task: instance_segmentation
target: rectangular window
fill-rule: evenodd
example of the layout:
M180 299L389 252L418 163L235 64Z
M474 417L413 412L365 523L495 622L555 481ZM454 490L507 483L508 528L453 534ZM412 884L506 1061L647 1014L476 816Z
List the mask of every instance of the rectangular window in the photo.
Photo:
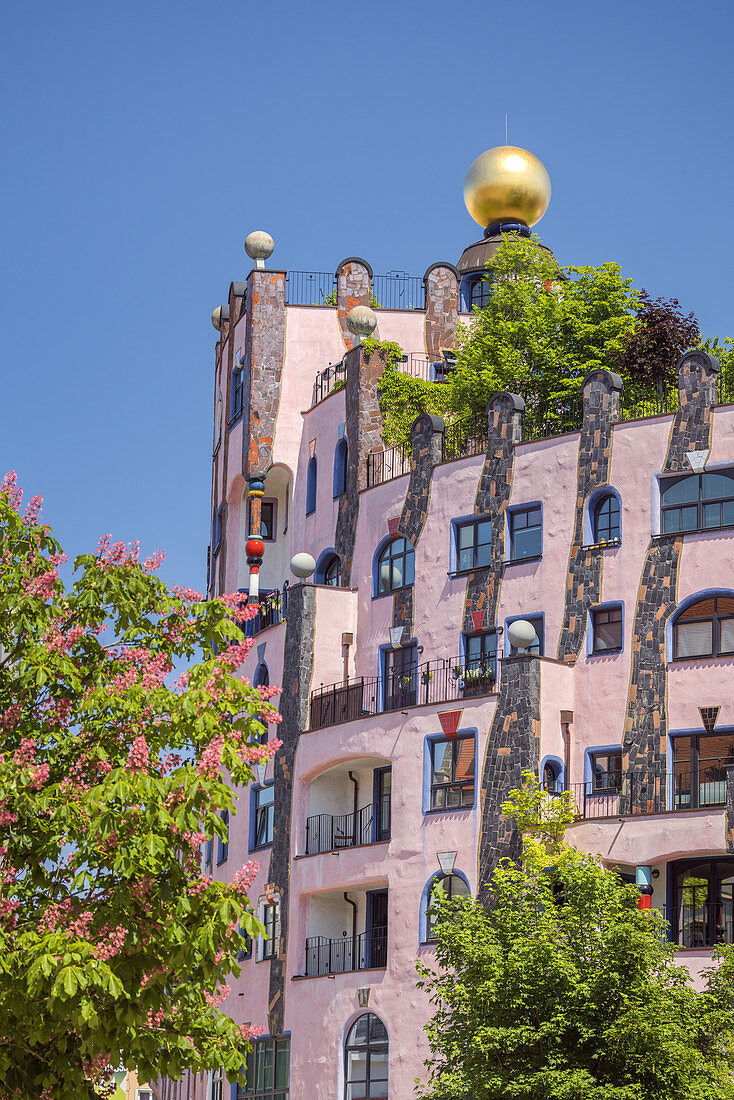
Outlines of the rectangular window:
M613 608L592 610L592 652L596 654L610 652L619 652L622 648L622 609L621 605Z
M273 838L274 816L274 785L271 783L255 791L254 798L255 809L254 842L254 849L272 844Z
M212 1072L210 1090L210 1100L223 1100L224 1074L223 1069L219 1068Z
M385 651L384 706L385 711L397 710L416 705L418 681L418 652L415 643Z
M491 561L491 522L488 518L464 523L456 524L456 571L460 572L489 566Z
M214 553L218 552L223 536L223 505L220 505L217 510L213 526L213 537Z
M235 420L242 413L244 404L244 370L240 367L233 372L232 378L231 401L230 421Z
M730 469L665 479L661 481L661 528L663 533L693 532L734 526L734 470Z
M734 765L734 731L725 731L721 733L679 736L673 738L674 776L673 809L685 809L726 805L726 788L727 770Z
M621 752L607 752L590 754L591 758L592 782L592 792L615 792L621 790L622 766L622 756Z
M430 746L431 763L430 810L450 810L472 807L474 803L475 744L473 735L447 739L439 739L432 741Z
M238 953L238 961L246 960L251 958L253 943L252 939L246 931L240 925L238 929L242 941Z
M264 541L275 541L277 536L276 527L276 501L272 500L261 500L261 507L260 532L260 538ZM252 534L252 521L251 502L248 517L248 533Z
M236 1100L290 1100L290 1038L279 1039L255 1040L246 1058L246 1084L244 1088L238 1086L236 1093Z
M229 817L229 811L222 811L220 816L225 828L225 839L217 836L217 865L227 861L228 855Z
M509 513L510 533L510 560L515 561L531 558L541 557L542 551L542 532L541 509L540 504L514 510Z
M525 650L520 651L514 646L510 646L510 655L517 655L519 652L541 656L544 654L544 621L542 616L523 616L523 619L531 624L535 631L535 641Z
M484 670L496 678L497 634L493 631L468 634L464 634L464 643L465 663L467 670Z
M267 939L262 940L262 959L270 959L277 957L278 949L278 941L280 933L280 901L275 902L267 903L263 906L261 919L264 926Z

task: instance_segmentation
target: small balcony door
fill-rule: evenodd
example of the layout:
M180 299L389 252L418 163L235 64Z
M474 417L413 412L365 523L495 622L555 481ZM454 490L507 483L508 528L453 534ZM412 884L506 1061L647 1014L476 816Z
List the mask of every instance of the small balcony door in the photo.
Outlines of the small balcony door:
M382 841L389 840L391 835L391 766L375 769L374 776L374 786L373 841Z
M718 944L734 942L734 860L728 859L678 861L675 865L675 909L672 932L679 945L686 948L710 948Z
M387 960L388 904L388 891L384 890L370 891L367 895L367 931L365 949L365 967L385 967Z
M385 651L384 660L384 711L398 710L416 705L417 693L417 646L412 644Z

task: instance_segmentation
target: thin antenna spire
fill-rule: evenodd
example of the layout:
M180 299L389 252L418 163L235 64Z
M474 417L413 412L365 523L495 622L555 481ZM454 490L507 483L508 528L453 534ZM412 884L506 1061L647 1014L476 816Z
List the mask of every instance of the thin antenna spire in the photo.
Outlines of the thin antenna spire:
M508 143L508 116L506 112L505 117L505 144L507 147Z

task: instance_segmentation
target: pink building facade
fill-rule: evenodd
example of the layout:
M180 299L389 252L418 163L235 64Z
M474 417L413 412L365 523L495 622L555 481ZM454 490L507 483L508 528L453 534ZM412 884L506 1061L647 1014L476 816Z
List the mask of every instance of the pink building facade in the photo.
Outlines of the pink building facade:
M250 896L271 936L243 947L242 971L225 1006L237 1021L264 1025L247 1090L232 1087L232 1100L354 1100L410 1097L428 1052L423 1029L431 1008L416 986L415 961L433 957L428 906L433 885L481 897L495 862L518 852L518 840L499 810L525 768L534 770L549 791L574 790L579 814L568 838L626 875L671 920L671 935L695 979L716 943L734 937L734 405L716 361L701 352L686 353L678 365L679 391L657 408L626 399L620 379L609 370L590 373L578 408L527 411L517 395L497 394L481 422L449 426L425 414L413 426L412 449L385 448L377 394L385 359L355 342L345 321L351 307L378 299L378 336L405 348L404 370L441 380L460 317L476 298L493 240L468 248L459 264L438 263L422 279L375 277L366 261L350 257L331 276L258 269L230 288L216 348L209 594L248 589L251 491L262 484L260 599L252 653L240 673L257 683L281 684L282 748L254 788L240 792L227 846L214 845L211 873L226 879L250 857L261 865ZM529 650L512 653L507 628L518 618L531 621L537 638ZM216 1076L187 1082L190 1100L222 1097L230 1084ZM305 551L317 562L313 576L301 582L289 572L291 557ZM319 304L336 287L336 306Z

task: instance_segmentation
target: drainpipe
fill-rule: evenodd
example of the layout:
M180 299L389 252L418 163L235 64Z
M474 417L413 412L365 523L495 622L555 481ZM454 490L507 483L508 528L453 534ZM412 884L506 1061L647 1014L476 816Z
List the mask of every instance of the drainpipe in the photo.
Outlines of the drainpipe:
M357 965L352 967L359 970L359 956L357 952L357 903L349 898L347 890L343 895L346 902L353 907L352 930L352 960L354 964L356 958Z
M570 779L570 727L573 722L573 711L569 710L561 710L560 715L561 726L564 745L564 758L566 789L571 790Z
M341 639L342 645L343 669L343 680L345 687L348 683L349 675L349 651L350 647L353 643L353 633L342 633Z
M353 775L352 771L350 770L347 775L354 785L353 812L353 846L357 846L357 821L359 806L359 787L357 779Z

